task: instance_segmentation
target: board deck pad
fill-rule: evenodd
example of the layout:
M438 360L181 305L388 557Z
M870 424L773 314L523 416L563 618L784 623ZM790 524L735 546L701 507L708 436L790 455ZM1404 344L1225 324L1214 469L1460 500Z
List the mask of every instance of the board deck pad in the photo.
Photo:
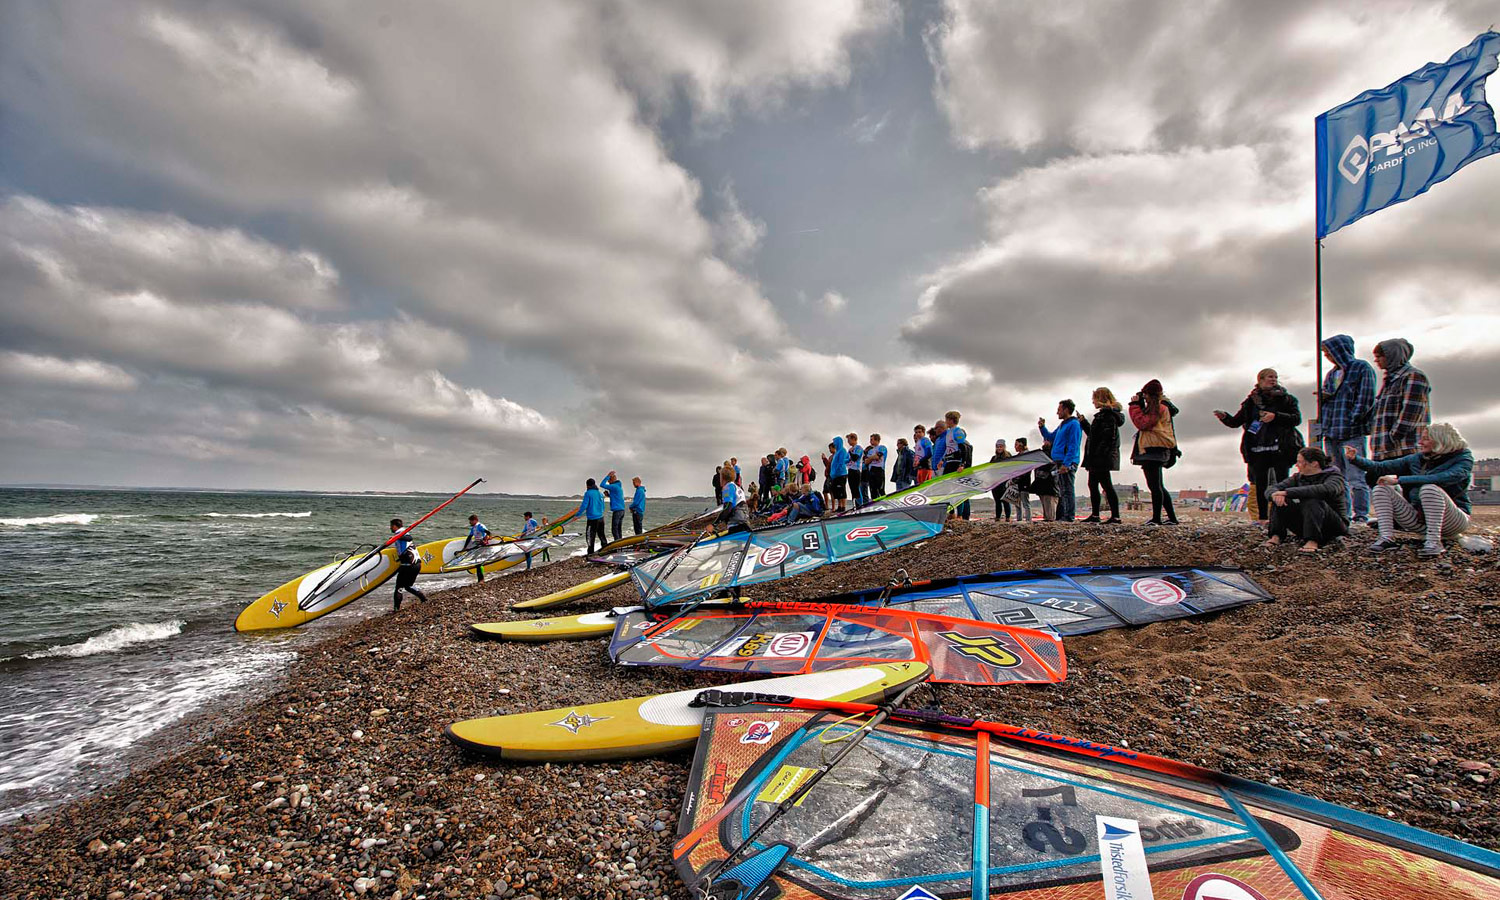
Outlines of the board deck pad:
M485 755L527 761L624 759L690 748L699 737L704 711L688 704L709 686L665 694L455 722L444 731L460 747ZM926 678L929 669L921 663L902 663L742 682L723 686L733 690L855 702L876 702Z

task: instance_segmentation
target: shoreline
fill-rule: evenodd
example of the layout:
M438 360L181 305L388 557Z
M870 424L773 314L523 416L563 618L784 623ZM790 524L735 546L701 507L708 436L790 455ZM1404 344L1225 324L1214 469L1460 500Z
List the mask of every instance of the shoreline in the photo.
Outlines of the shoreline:
M90 795L0 829L0 893L17 897L403 897L685 897L669 857L689 755L602 764L511 765L466 758L442 736L442 727L458 719L716 685L729 679L673 670L612 667L599 640L536 645L473 641L466 634L470 622L516 618L509 605L597 575L600 567L569 560L448 591L392 615L371 615L307 646L261 696L231 710L200 711L143 743L192 742ZM788 599L877 584L901 566L919 579L1011 568L1078 565L1208 564L1241 566L1278 599L1213 616L1068 639L1070 678L1057 686L921 688L912 703L939 700L949 713L981 716L1194 762L1494 848L1500 848L1500 802L1494 798L1500 736L1500 600L1493 591L1500 558L1454 551L1438 564L1356 553L1362 543L1311 558L1257 548L1257 532L1243 516L1203 516L1175 528L962 524L922 545L824 569L756 590L756 598ZM636 595L628 585L563 608L566 614L630 603Z

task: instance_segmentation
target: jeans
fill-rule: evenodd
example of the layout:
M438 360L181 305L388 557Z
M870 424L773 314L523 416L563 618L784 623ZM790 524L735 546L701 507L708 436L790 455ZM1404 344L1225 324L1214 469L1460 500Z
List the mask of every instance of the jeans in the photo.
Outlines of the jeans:
M1075 482L1076 468L1060 465L1055 469L1055 478L1058 495L1057 500L1057 521L1071 522L1075 520L1076 512Z
M1014 505L1015 521L1019 524L1030 524L1032 519L1031 495L1025 491L1019 491L1019 498Z
M861 506L868 502L868 493L863 470L855 470L851 468L848 474L848 487L851 499L856 507Z
M869 500L876 500L885 496L885 469L878 467L873 467L865 470L865 481Z
M1371 489L1365 478L1364 471L1344 457L1344 447L1353 447L1360 456L1367 457L1367 437L1360 437L1339 441L1323 439L1322 448L1332 461L1344 474L1349 498L1349 507L1355 520L1366 520L1370 512Z
M898 492L914 487L915 483L914 479L904 477L897 477L894 483L894 490Z
M643 511L639 510L631 510L634 535L638 535L642 534L643 528Z
M600 547L604 546L607 542L604 527L604 522L602 518L586 520L587 552L590 556L594 553L596 539Z

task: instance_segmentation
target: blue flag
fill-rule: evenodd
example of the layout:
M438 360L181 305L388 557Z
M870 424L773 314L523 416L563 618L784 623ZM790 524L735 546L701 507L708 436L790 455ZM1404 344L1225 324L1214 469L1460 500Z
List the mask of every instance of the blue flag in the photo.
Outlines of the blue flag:
M1485 79L1496 70L1500 46L1500 34L1486 31L1444 63L1432 63L1382 89L1368 91L1316 118L1317 194L1318 238L1322 237L1373 212L1417 196L1471 162L1500 151L1494 111L1485 101Z

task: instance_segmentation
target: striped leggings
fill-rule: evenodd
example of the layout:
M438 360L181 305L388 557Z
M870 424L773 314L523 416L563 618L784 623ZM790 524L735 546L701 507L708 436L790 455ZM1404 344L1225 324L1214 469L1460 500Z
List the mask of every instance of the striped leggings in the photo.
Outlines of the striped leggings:
M1470 519L1441 487L1433 484L1422 485L1418 492L1419 506L1415 506L1406 499L1400 486L1379 484L1374 487L1371 494L1371 508L1377 520L1379 537L1384 540L1393 540L1395 530L1425 533L1425 546L1441 547L1443 539L1452 539L1467 529Z

